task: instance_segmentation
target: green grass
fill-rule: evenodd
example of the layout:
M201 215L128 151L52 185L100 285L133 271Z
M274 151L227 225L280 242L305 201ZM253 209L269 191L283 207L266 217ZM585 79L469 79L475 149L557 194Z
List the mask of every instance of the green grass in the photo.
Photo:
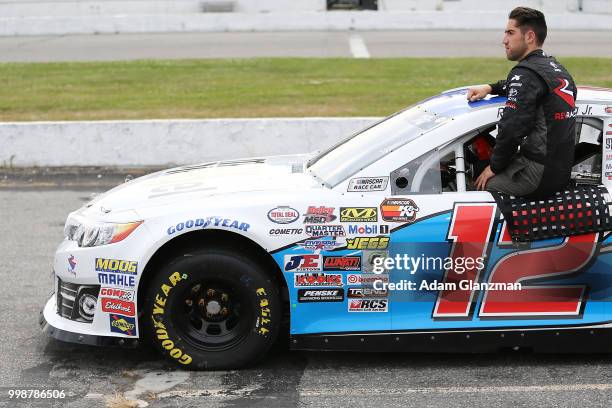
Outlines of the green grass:
M65 63L14 63L0 64L0 121L68 120L249 117L325 116L383 116L446 89L472 84L490 82L505 77L513 64L501 58L414 58L361 60L355 59L324 59L277 58L273 59L246 59ZM577 83L612 88L612 58L561 58L561 62L571 71Z

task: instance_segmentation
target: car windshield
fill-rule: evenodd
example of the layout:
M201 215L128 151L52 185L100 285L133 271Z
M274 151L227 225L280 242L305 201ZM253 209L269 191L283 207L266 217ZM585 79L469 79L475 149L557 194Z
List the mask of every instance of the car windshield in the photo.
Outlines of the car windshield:
M333 187L362 169L368 166L394 150L423 135L446 122L449 117L430 111L420 103L397 113L359 132L318 155L309 161L308 168L311 173L330 187Z

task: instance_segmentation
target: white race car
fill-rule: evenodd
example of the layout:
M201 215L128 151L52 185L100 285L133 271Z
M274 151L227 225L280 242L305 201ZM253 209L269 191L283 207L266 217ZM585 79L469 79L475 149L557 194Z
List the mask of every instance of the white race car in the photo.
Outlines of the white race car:
M509 230L524 222L558 223L557 217L576 217L576 225L592 226L608 209L605 188L612 184L612 89L580 87L574 115L577 121L575 183L592 193L573 205L568 197L556 197L566 208L549 201L535 210L512 210L513 223L490 193L474 190L474 181L495 141L496 124L503 113L505 97L491 97L475 103L466 102L466 88L448 91L419 103L381 121L321 153L215 162L170 169L131 180L101 195L67 216L65 236L54 257L55 291L42 310L41 325L46 333L60 340L85 344L135 346L140 341L151 341L164 356L182 366L194 369L223 369L243 366L263 357L281 330L288 330L292 349L357 350L494 350L505 347L529 347L550 352L570 343L572 348L612 349L609 329L612 311L606 297L612 294L611 241L605 229L585 229L579 234L544 235L544 239L517 243ZM579 344L565 341L572 336L582 336Z

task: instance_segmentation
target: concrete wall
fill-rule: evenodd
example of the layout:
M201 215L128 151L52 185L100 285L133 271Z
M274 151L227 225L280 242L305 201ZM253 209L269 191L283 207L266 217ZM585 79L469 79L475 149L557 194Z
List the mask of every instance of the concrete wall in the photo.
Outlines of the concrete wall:
M282 154L303 153L326 148L374 122L377 118L289 118L285 119L232 119L186 120L124 121L0 123L0 166L169 166L175 164L186 164L225 159Z

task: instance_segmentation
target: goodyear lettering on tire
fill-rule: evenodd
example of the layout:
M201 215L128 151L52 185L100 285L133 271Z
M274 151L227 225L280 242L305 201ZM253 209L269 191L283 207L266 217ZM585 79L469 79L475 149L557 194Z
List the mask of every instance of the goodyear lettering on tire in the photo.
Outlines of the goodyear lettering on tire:
M163 349L167 350L170 356L175 359L181 364L188 365L192 362L192 357L186 353L182 351L170 337L166 328L162 321L165 313L165 309L167 298L171 290L182 280L187 278L187 274L181 274L178 272L173 272L168 278L168 282L161 285L160 290L155 297L155 303L153 307L153 311L151 316L155 333L155 337Z
M257 333L262 336L267 337L268 333L270 332L269 328L271 321L271 311L269 307L269 302L267 298L267 294L264 288L256 288L256 293L259 298L260 314L257 319L256 326Z

